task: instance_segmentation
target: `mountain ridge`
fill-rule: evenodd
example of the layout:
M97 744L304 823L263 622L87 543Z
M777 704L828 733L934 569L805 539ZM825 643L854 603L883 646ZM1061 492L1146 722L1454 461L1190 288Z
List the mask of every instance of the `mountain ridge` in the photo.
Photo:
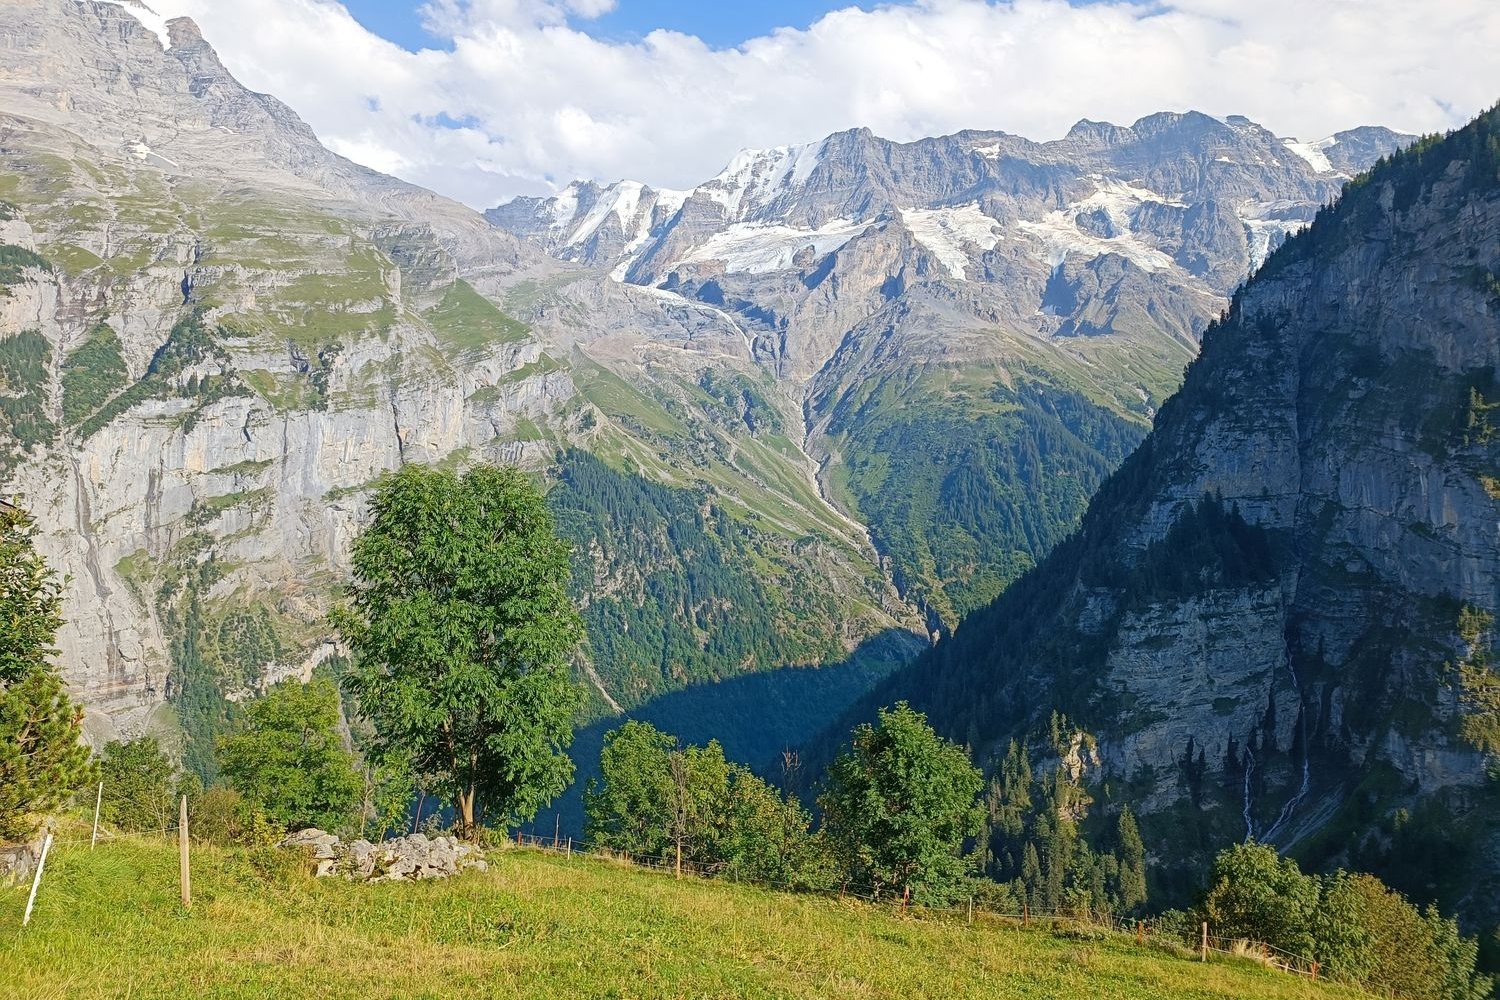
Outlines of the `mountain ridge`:
M1475 739L1489 723L1482 700L1494 610L1500 604L1495 439L1488 431L1500 341L1500 113L1492 108L1465 128L1387 158L1271 256L1207 333L1182 389L1163 405L1151 434L1101 487L1076 531L1036 568L912 665L881 684L856 714L901 697L926 710L953 736L993 749L1046 728L1049 712L1061 713L1097 738L1100 757L1091 779L1107 809L1129 804L1155 843L1200 844L1205 852L1246 836L1271 842L1315 864L1355 863L1420 899L1437 899L1485 928L1495 921L1493 820L1500 806L1492 771L1494 746Z

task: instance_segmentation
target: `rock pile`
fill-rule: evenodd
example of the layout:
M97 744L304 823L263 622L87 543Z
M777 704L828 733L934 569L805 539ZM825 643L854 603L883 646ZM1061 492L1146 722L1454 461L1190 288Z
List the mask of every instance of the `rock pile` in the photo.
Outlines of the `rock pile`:
M430 837L417 833L376 844L360 838L345 845L336 835L313 828L295 832L280 842L283 848L311 848L316 877L342 876L351 880L370 882L446 878L465 870L486 871L488 866L478 848L448 836Z

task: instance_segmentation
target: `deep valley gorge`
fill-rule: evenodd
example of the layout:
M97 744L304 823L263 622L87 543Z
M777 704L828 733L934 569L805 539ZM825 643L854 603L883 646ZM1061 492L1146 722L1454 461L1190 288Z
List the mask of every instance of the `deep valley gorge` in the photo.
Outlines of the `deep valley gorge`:
M1266 843L1309 869L1372 872L1419 904L1435 903L1500 959L1500 703L1490 653L1500 582L1500 118L1493 109L1445 137L1356 122L1325 138L1280 136L1276 123L1173 109L1120 125L1086 119L1048 142L978 128L900 143L856 127L807 143L744 151L690 190L587 177L480 211L336 155L286 103L242 86L191 18L163 19L137 0L6 0L0 4L0 471L4 497L36 518L38 550L65 579L56 661L91 745L156 736L206 785L236 712L281 679L342 679L353 654L331 625L375 491L400 469L518 465L545 485L586 638L569 665L582 694L577 785L535 825L582 837L584 793L610 734L628 717L707 744L806 803L855 728L906 702L984 772L983 831L969 836L976 872L1006 886L1046 877L1034 844L1075 826L1086 868L1137 835L1152 901L1187 908L1225 847ZM1090 877L1057 873L1054 895Z

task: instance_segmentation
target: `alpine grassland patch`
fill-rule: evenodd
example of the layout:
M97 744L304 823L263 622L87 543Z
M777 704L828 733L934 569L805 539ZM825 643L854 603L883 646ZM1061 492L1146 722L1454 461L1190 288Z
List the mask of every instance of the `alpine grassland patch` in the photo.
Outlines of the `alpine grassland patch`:
M491 344L523 342L530 335L527 326L507 315L463 280L457 279L450 286L437 306L425 312L424 316L440 339L455 352L477 350Z
M1027 927L978 915L971 926L962 913L912 911L826 897L792 895L720 882L681 880L621 863L513 849L490 852L490 871L444 880L367 885L307 877L286 863L286 853L193 846L192 910L183 910L178 899L176 847L161 841L121 838L90 852L85 844L54 849L29 928L20 928L26 888L0 889L0 993L37 1000L90 997L306 998L689 997L702 998L1107 997L1115 1000L1356 997L1362 994L1271 970L1252 959L1219 958L1203 964L1180 949L1137 945L1130 935L1078 934L1038 924Z

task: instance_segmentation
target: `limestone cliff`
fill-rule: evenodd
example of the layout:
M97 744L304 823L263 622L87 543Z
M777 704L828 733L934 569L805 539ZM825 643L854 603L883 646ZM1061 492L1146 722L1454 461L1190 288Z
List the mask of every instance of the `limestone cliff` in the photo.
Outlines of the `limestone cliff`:
M822 637L792 647L807 661L840 659L870 635L916 624L880 572L866 536L819 495L800 436L770 433L789 402L767 388L756 428L724 415L698 382L760 377L733 322L708 309L625 289L525 248L466 207L334 156L284 104L238 85L190 20L157 25L139 5L72 0L21 0L0 7L0 459L6 491L37 514L48 560L68 577L60 664L98 739L179 725L202 736L230 700L286 673L305 673L332 652L324 614L346 571L345 557L373 481L404 462L514 461L545 471L563 447L593 448L621 472L675 488L682 503L734 524L741 555L768 569L766 631ZM598 665L599 707L686 682L663 658ZM585 580L585 600L606 601L636 569L611 551ZM729 673L781 667L773 644L762 657L714 667ZM803 619L791 586L819 607L816 624ZM576 526L585 543L606 525ZM628 592L622 601L650 603L651 593ZM826 629L830 607L845 629Z
M1500 603L1500 443L1494 431L1500 339L1500 113L1492 111L1450 137L1422 142L1352 183L1339 201L1273 255L1210 329L1180 391L1163 406L1151 434L1093 499L1079 531L1017 585L876 694L871 704L906 697L932 712L952 734L981 746L1022 734L1058 709L1099 736L1106 802L1128 802L1146 815L1146 830L1179 857L1196 843L1199 863L1217 846L1247 837L1270 841L1316 864L1335 860L1373 869L1419 898L1439 897L1493 923L1497 881L1493 720L1485 716L1490 621Z

